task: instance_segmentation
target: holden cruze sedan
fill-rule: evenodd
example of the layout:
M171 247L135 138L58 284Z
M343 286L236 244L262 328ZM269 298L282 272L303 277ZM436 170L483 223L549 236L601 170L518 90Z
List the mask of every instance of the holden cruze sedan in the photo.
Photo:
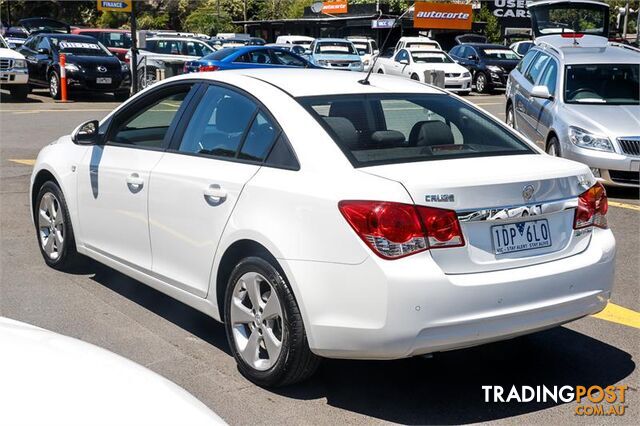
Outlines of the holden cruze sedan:
M611 296L616 241L607 226L607 196L586 165L547 155L505 125L453 94L410 80L375 74L365 83L361 74L322 70L277 69L188 74L164 80L131 98L100 122L90 121L41 150L31 180L32 209L39 246L46 264L63 271L87 255L225 323L230 347L242 373L258 385L275 386L297 382L313 374L321 358L394 359L482 344L553 327L602 310Z

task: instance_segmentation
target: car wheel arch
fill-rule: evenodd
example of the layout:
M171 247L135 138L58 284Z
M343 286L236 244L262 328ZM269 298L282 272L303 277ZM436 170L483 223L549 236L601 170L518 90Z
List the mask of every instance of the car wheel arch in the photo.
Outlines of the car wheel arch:
M35 214L35 208L36 198L40 189L47 181L51 181L55 183L60 189L64 193L63 189L59 181L56 177L49 169L43 168L35 175L31 189L31 198L32 214Z
M228 281L235 266L244 258L252 256L256 256L262 258L271 264L286 280L290 282L284 270L274 255L263 244L251 239L238 239L227 247L219 262L216 274L215 286L216 296L216 302L218 309L220 321L224 322L226 313L224 308L225 302L225 297Z

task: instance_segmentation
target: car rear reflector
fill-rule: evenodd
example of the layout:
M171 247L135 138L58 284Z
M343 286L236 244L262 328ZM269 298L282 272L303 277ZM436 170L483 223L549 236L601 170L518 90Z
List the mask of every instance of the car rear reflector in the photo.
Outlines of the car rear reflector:
M452 247L465 245L457 217L454 211L392 202L370 201L340 201L338 206L342 214L361 239L379 256L386 259L396 259L423 251L432 248Z
M596 226L602 228L607 228L607 221L606 214L608 210L608 200L604 186L598 182L578 197L578 206L576 209L574 219L574 229L579 229L591 226Z
M219 69L219 66L213 65L201 65L200 67L199 65L198 71L200 72L215 71Z

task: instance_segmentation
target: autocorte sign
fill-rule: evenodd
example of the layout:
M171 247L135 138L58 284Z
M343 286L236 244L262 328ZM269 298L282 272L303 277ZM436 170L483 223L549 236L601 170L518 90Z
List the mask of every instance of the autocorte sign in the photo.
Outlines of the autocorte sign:
M416 2L414 5L414 28L433 29L451 29L470 30L472 26L472 6L468 4L438 3L424 2Z
M101 11L124 12L131 12L131 4L132 0L110 1L108 0L97 0L97 9Z

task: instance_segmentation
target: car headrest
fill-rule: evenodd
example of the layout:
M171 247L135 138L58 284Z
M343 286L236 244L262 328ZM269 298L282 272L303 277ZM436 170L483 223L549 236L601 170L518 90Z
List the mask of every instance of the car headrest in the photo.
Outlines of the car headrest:
M450 126L439 120L431 120L429 121L420 121L415 124L410 132L409 143L412 146L429 146L454 144L454 138Z
M350 149L358 149L358 143L359 139L357 131L353 123L346 118L342 117L323 117L324 120L338 137L342 143L346 145Z
M331 103L329 114L330 117L343 117L348 119L354 126L358 130L362 131L368 129L366 114L363 102L359 101L336 101Z
M404 134L398 131L394 130L385 130L383 131L376 131L371 134L371 139L375 146L379 148L396 147L400 146L404 143L405 139Z
M234 97L223 97L218 103L216 110L216 126L219 131L230 133L238 133L244 131L255 109L251 104L240 98Z

